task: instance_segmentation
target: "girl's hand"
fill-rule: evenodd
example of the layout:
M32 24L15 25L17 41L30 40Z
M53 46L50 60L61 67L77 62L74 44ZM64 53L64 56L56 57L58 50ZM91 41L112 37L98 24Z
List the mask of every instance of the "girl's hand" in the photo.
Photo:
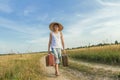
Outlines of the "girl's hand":
M48 49L48 54L50 54L51 53Z
M63 54L66 54L66 50L63 50Z

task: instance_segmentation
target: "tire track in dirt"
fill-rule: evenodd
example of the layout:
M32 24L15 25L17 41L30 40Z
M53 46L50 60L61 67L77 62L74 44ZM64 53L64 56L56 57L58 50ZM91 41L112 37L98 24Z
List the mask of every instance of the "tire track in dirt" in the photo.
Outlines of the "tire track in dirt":
M98 69L103 69L107 71L118 72L120 72L120 66L115 66L103 64L97 63L87 62L83 61L71 60L70 61L72 62L83 65L91 67Z

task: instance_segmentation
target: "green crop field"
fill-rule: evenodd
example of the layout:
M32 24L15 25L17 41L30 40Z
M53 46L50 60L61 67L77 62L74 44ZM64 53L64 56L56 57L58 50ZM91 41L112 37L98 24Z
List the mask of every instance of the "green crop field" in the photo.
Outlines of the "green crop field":
M120 65L120 45L110 45L106 46L97 47L85 48L77 49L73 50L75 49L71 50L68 50L67 52L70 58L72 58L78 60L91 61L92 62L103 63L113 65Z

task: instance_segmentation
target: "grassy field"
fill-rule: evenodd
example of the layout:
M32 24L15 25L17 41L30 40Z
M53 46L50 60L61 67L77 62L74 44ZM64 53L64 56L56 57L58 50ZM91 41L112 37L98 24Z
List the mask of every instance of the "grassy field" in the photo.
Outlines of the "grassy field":
M83 73L84 74L88 76L94 76L94 78L96 77L96 79L95 80L106 80L104 77L110 78L110 80L112 79L112 80L120 80L120 72L119 71L105 70L104 68L96 68L96 67L94 67L94 63L93 66L87 66L82 64L79 64L79 62L69 61L69 67L70 69L76 70ZM97 79L97 77L102 77L102 79ZM109 79L107 79L107 80L109 80ZM94 80L94 79L93 79Z
M101 63L109 64L114 65L120 65L120 45L110 45L108 46L94 47L89 48L85 48L72 50L68 50L67 52L70 58L72 58L78 60L82 60L94 62Z
M79 64L73 61L77 61L77 62L81 61L85 62L83 61L90 63L96 63L112 65L114 67L115 65L119 66L120 64L120 45L110 45L108 46L101 46L97 47L83 48L77 49L67 50L68 55L71 60L74 60L72 61L73 62L69 61L69 68L74 69L89 75L94 75L94 77L97 76L97 75L102 77L103 75L103 77L106 76L110 78L112 78L112 80L119 80L120 78L120 72L114 72L107 70L105 70L101 68L98 69L94 67L86 66L82 64Z
M44 69L43 66L40 61L41 58L47 54L37 53L35 54L20 54L8 55L4 55L0 56L0 80L46 80L46 78L45 74L43 70ZM76 61L74 60L78 61L80 60L83 61L94 62L106 64L113 65L120 65L120 45L108 45L110 46L93 47L89 48L85 48L77 49L67 50L68 56L69 56L71 60ZM96 76L94 75L102 76L115 77L119 78L120 77L120 73L114 73L110 71L105 71L102 69L98 69L88 66L87 66L73 62L69 62L69 68L79 71L83 73L88 74L88 76L92 75Z
M42 54L21 54L19 55L10 55L0 56L0 80L45 80L44 74L42 70L41 69L42 65L40 63L40 58L44 55Z

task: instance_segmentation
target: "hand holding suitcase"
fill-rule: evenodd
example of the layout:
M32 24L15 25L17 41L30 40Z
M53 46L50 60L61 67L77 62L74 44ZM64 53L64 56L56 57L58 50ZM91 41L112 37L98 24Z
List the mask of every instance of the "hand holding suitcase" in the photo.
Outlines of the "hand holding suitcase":
M49 54L45 57L46 61L46 66L54 66L55 62L54 55L51 53Z

